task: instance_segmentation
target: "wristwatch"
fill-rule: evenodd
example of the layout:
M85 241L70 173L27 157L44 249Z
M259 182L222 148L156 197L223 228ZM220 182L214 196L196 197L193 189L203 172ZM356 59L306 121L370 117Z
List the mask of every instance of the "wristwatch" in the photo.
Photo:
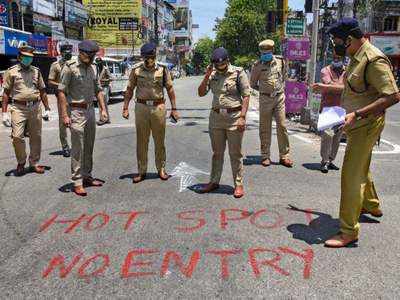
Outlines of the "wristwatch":
M356 120L360 120L363 119L363 118L359 112L359 111L356 110L355 112Z

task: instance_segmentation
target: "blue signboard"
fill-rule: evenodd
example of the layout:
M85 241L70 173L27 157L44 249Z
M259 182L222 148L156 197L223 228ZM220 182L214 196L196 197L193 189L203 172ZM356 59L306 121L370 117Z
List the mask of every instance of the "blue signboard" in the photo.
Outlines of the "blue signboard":
M48 37L43 35L33 34L29 37L28 44L35 49L35 52L46 53L47 53L48 49Z
M8 55L14 55L14 56L18 55L18 47L23 44L27 44L29 40L30 34L20 32L16 32L7 30L4 30L5 48L5 54Z
M0 0L0 26L3 26L8 27L9 25L8 10L9 6L8 5L8 1L6 0Z

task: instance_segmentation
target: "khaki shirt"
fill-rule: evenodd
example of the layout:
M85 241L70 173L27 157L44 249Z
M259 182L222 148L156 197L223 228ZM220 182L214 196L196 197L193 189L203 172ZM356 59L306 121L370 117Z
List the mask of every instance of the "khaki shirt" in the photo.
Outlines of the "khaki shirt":
M96 76L95 67L93 64L88 66L82 62L78 58L67 61L61 72L61 80L59 86L59 90L66 94L68 103L86 103L91 104L101 90L101 88Z
M136 98L146 100L156 100L164 98L164 84L167 90L173 87L171 76L168 68L156 63L155 67L151 69L146 68L143 62L134 66L130 74L128 84L128 88L134 90L136 87Z
M242 97L250 96L250 88L248 78L246 74L242 68L239 68L232 65L229 65L226 73L222 74L215 71L211 74L208 85L208 90L211 90L213 94L212 108L233 108L241 106L242 102ZM237 81L239 75L239 79L240 93L238 92Z
M378 49L368 41L366 41L352 58L350 63L346 70L344 91L342 95L343 107L349 114L372 103L383 96L388 96L396 93L399 91L392 72L390 63L387 57Z
M3 89L10 91L10 97L15 100L20 101L38 101L40 97L40 91L46 88L42 75L40 71L37 67L31 66L29 68L25 68L18 64L8 69L5 73L4 78Z
M110 85L111 79L111 74L108 68L109 67L104 66L102 70L99 75L99 79L98 77L101 86L104 87L108 87Z
M60 83L61 76L61 72L64 65L65 65L65 61L63 60L58 60L60 61L53 62L51 65L49 73L48 80L54 81L58 83Z
M227 71L224 75L214 71L211 75L209 80L207 93L210 89L213 94L212 110L211 110L210 114L209 127L213 129L217 129L236 130L238 121L242 111L228 113L223 112L217 113L213 109L222 109L240 107L242 104L242 97L250 97L250 88L247 75L242 68L236 67L230 64ZM237 85L237 84L238 74L239 78L240 94Z
M251 72L250 85L253 89L258 90L262 94L283 93L287 76L286 66L282 57L280 56L274 56L271 62L267 63L262 62L258 61L254 64Z

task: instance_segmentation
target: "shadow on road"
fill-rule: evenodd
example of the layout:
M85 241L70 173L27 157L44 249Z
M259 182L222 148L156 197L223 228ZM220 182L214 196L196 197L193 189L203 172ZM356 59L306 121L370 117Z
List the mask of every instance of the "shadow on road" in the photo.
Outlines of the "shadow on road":
M319 163L304 163L302 166L307 169L309 170L316 171L320 171L321 164Z
M7 177L13 176L17 177L21 177L31 173L36 173L33 171L28 167L29 168L24 168L24 173L21 175L20 176L16 175L16 169L14 169L7 171L4 175ZM52 170L51 169L51 167L49 166L43 166L45 170L46 171Z
M59 188L59 191L63 193L69 193L73 192L74 188L74 184L73 183L70 183L66 184Z
M220 185L220 186L218 189L211 192L208 194L220 194L229 195L233 195L234 191L234 189L232 186L224 185ZM198 184L188 187L188 189L196 193L201 194L200 189L206 184Z
M132 180L134 176L136 176L139 174L135 173L132 173L128 174L122 175L118 178L121 180L128 179ZM146 179L144 180L150 180L159 179L159 177L157 173L146 173Z
M340 228L339 219L334 219L331 215L316 211L315 210L301 209L291 205L290 204L288 209L295 211L301 212L311 215L315 215L319 217L310 221L308 225L298 223L287 226L287 230L293 234L293 238L303 241L310 245L324 243L328 239L339 232ZM368 217L364 215L361 215L359 221L361 223L380 223L379 221ZM348 247L357 247L357 245L352 245Z
M263 158L259 155L249 155L251 156L246 156L243 161L243 163L245 166L256 165L261 165L262 159ZM271 162L271 165L279 165L279 163L277 162Z
M59 151L54 151L49 153L49 155L54 156L62 156L63 155L63 151L61 150L57 150Z

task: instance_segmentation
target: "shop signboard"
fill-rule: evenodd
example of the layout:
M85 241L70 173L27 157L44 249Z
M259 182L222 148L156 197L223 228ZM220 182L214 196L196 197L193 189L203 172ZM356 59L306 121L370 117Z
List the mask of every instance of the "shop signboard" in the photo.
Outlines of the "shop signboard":
M390 56L399 56L400 54L400 35L371 35L370 38L371 43L381 50L385 55Z
M291 113L297 113L301 112L301 109L307 105L307 86L305 83L299 82L290 81L286 81L285 86L285 94L286 98L285 102L286 108L286 112Z
M55 5L55 1L53 0L32 0L32 10L37 13L52 17L55 17L56 15Z
M304 61L309 59L311 54L310 51L310 43L309 39L300 39L288 38L285 44L285 58L289 60L295 60Z
M31 34L18 31L4 30L4 34L5 46L4 51L5 55L16 56L18 55L18 49L21 45L28 44L28 43L30 35Z
M9 1L7 0L0 0L0 26L10 27L9 26L9 16L8 5Z
M4 30L2 29L0 29L0 54L5 54L5 37Z
M175 19L173 31L175 37L189 37L189 32L190 34L189 27L189 8L187 7L177 7L175 14Z

